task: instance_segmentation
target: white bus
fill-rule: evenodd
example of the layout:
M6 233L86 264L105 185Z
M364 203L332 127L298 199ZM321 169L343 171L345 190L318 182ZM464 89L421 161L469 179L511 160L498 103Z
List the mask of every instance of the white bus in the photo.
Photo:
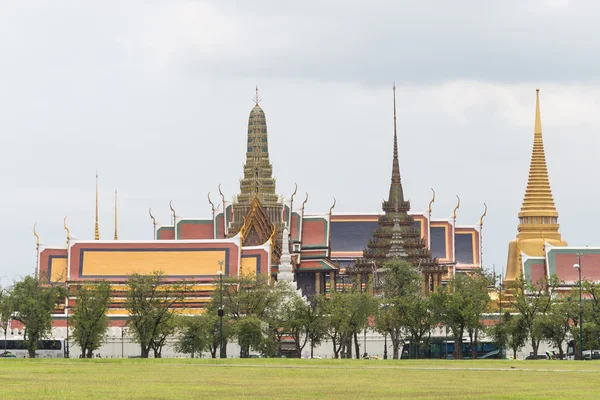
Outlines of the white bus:
M64 339L50 339L48 340L40 340L38 343L38 347L36 351L36 357L41 358L65 358L65 352ZM28 357L28 351L22 338L13 338L5 340L0 338L0 357L11 357L24 358Z

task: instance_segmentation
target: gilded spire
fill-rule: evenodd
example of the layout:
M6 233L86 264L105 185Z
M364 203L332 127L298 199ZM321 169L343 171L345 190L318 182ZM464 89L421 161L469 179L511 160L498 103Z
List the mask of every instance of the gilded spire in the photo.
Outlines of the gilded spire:
M100 239L99 228L99 209L98 202L99 204L98 183L98 174L96 170L96 191L95 212L95 227L94 236L95 240L99 240Z
M393 115L394 137L393 159L392 174L391 183L388 201L393 203L393 205L398 205L399 203L404 201L402 185L401 184L400 170L399 166L398 153L397 127L396 124L396 98L395 93L396 87L394 82L393 89Z
M115 188L114 212L114 240L118 240L118 229L117 210L117 191Z
M555 206L551 189L543 143L539 99L539 89L536 89L536 104L533 147L528 180L526 191L519 217L521 220L520 226L524 224L550 224L557 225L558 213Z
M259 95L258 88L258 86L256 86L255 92L255 96L253 100L255 101L255 106L259 106L261 99Z

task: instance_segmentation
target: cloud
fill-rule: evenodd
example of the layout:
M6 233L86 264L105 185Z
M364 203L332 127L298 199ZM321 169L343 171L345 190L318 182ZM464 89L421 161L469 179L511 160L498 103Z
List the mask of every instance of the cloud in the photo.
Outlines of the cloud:
M541 88L542 123L552 185L565 238L572 244L591 244L598 218L592 213L600 195L593 183L600 179L596 163L600 124L597 54L588 50L597 47L596 7L593 2L481 2L373 1L366 9L363 2L196 2L186 1L63 3L10 3L0 16L0 87L0 127L7 152L0 160L2 190L0 245L6 258L0 276L12 277L32 271L35 260L31 227L37 220L39 233L48 245L64 244L63 217L67 215L72 233L81 238L93 238L94 172L99 169L101 188L101 231L104 238L111 233L114 188L120 190L120 237L124 239L150 239L152 230L147 212L151 206L160 222L169 222L168 202L172 200L179 214L194 217L209 216L206 192L215 193L220 182L228 198L237 193L243 164L247 118L255 85L259 85L268 122L270 152L279 191L289 196L297 182L300 193L309 191L308 213L328 210L335 195L339 212L377 212L389 186L392 149L392 81L396 79L401 168L405 191L416 211L427 208L431 186L437 191L434 218L450 216L458 194L462 198L459 223L477 224L485 201L490 209L486 221L484 258L489 264L504 265L507 243L516 233L517 216L526 184L532 138L536 87Z

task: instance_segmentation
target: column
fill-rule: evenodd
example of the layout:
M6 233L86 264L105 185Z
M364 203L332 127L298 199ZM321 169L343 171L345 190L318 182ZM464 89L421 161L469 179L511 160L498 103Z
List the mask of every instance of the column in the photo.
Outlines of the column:
M317 295L321 294L321 272L316 272L315 275L315 294Z
M332 293L336 291L336 284L335 275L335 271L331 271L333 272L330 272L330 292L332 292Z

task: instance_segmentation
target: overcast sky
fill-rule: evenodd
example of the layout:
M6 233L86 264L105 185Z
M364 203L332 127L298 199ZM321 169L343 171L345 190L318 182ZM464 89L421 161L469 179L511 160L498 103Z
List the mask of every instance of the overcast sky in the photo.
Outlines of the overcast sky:
M533 137L535 88L540 88L543 131L549 170L563 236L572 245L600 245L597 233L600 169L597 165L600 121L600 24L600 6L593 1L560 0L450 1L250 1L0 1L0 127L1 147L0 249L3 255L0 278L4 284L35 270L35 244L31 228L36 221L41 240L50 247L64 244L63 216L77 239L93 239L95 171L99 172L101 237L112 238L113 190L119 189L119 239L152 239L149 206L161 223L169 223L169 199L180 217L210 217L207 192L216 198L219 182L228 198L238 192L245 152L247 119L258 84L268 124L270 153L279 192L289 196L297 182L300 193L309 192L308 213L327 212L335 196L338 212L377 212L389 188L392 150L392 81L397 85L399 152L404 191L415 210L425 210L433 187L437 193L433 218L449 218L459 195L462 201L457 223L477 225L485 201L489 211L484 227L484 265L504 269L509 241L516 235L517 217L525 190Z

